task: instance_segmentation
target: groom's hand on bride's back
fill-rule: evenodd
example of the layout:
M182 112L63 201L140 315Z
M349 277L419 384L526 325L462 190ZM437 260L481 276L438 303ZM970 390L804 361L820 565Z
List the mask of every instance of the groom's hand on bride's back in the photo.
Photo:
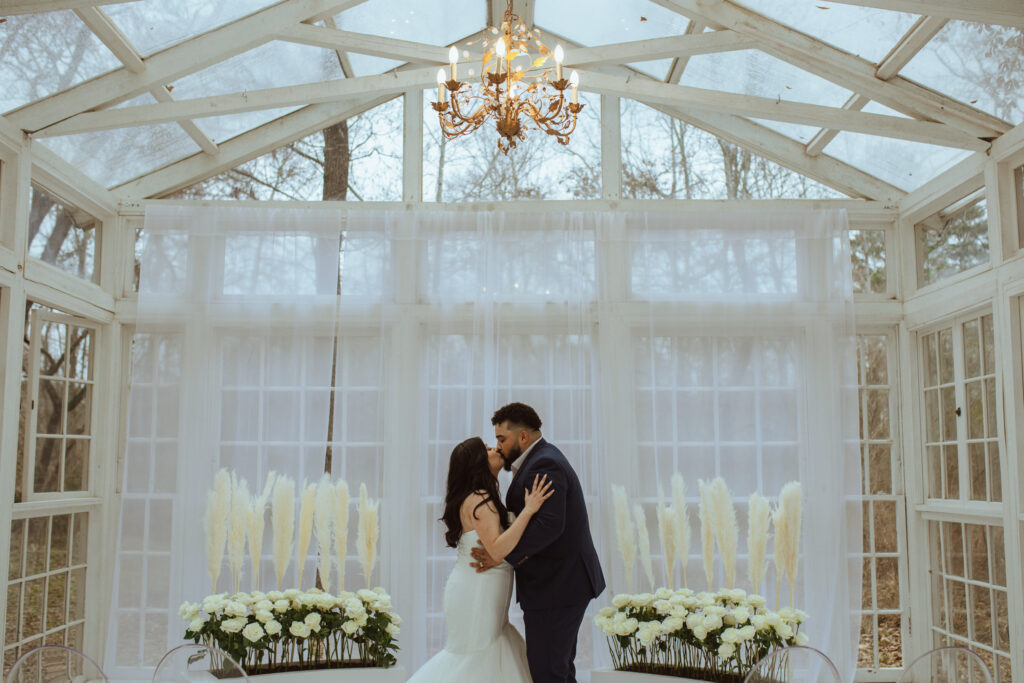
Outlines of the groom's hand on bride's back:
M483 572L498 566L502 561L494 560L480 541L471 550L471 554L475 562L471 562L470 566L476 569L477 573Z

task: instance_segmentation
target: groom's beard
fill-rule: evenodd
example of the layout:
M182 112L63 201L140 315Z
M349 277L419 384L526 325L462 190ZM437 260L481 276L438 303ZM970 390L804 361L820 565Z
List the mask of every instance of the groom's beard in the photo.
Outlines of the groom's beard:
M522 455L522 450L518 444L516 444L510 448L509 454L502 453L504 464L503 469L506 471L511 471L513 462Z

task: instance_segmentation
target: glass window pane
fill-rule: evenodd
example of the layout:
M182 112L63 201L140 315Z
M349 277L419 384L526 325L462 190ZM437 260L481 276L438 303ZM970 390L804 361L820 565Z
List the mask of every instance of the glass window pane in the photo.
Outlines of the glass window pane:
M136 49L145 57L172 46L197 35L211 30L263 8L270 3L265 0L222 0L218 2L167 2L163 0L141 0L134 2L105 5L102 10L110 16Z
M920 247L923 285L932 283L986 262L989 258L987 207L986 200L982 197L963 206L959 202L919 223L914 228Z
M535 4L535 22L538 27L584 45L600 45L683 34L689 21L681 15L647 0L596 0L587 4L584 12L579 4L558 0L541 0Z
M884 293L886 289L886 273L885 230L870 230L850 229L851 260L855 293Z
M63 202L32 182L31 187L29 225L29 255L56 266L85 280L94 281L98 279L98 271L95 267L97 238L101 225L96 218L83 211Z

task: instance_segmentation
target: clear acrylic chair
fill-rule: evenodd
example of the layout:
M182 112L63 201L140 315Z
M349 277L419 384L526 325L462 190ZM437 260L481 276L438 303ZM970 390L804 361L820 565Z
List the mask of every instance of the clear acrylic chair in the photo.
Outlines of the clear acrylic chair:
M241 666L229 655L219 648L202 644L188 643L176 647L167 652L158 663L152 679L153 683L216 681L226 678L234 680L247 681L249 680Z
M13 664L5 679L5 683L83 683L96 681L107 682L108 678L97 663L77 649L63 645L49 644L34 648L23 653Z
M992 677L988 667L978 653L962 646L943 646L931 650L916 658L905 670L899 679L899 683L930 681L938 683L992 683Z
M823 653L817 649L805 646L792 646L773 650L756 664L744 679L744 683L841 683L841 678L833 662Z

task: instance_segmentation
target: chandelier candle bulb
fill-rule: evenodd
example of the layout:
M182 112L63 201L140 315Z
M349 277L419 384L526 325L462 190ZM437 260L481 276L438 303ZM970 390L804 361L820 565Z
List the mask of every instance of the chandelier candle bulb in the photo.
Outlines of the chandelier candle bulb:
M444 81L445 81L443 69L439 69L437 73L438 93L438 102L442 104L445 100L445 88Z
M577 72L573 70L570 75L569 82L571 86L572 90L572 104L578 104L578 91L579 77Z
M457 64L459 56L458 50L455 46L451 46L449 53L449 58L451 73L451 80L456 82L457 78Z
M561 45L557 45L554 51L554 56L556 64L556 80L562 80L562 63L564 59L564 51Z

